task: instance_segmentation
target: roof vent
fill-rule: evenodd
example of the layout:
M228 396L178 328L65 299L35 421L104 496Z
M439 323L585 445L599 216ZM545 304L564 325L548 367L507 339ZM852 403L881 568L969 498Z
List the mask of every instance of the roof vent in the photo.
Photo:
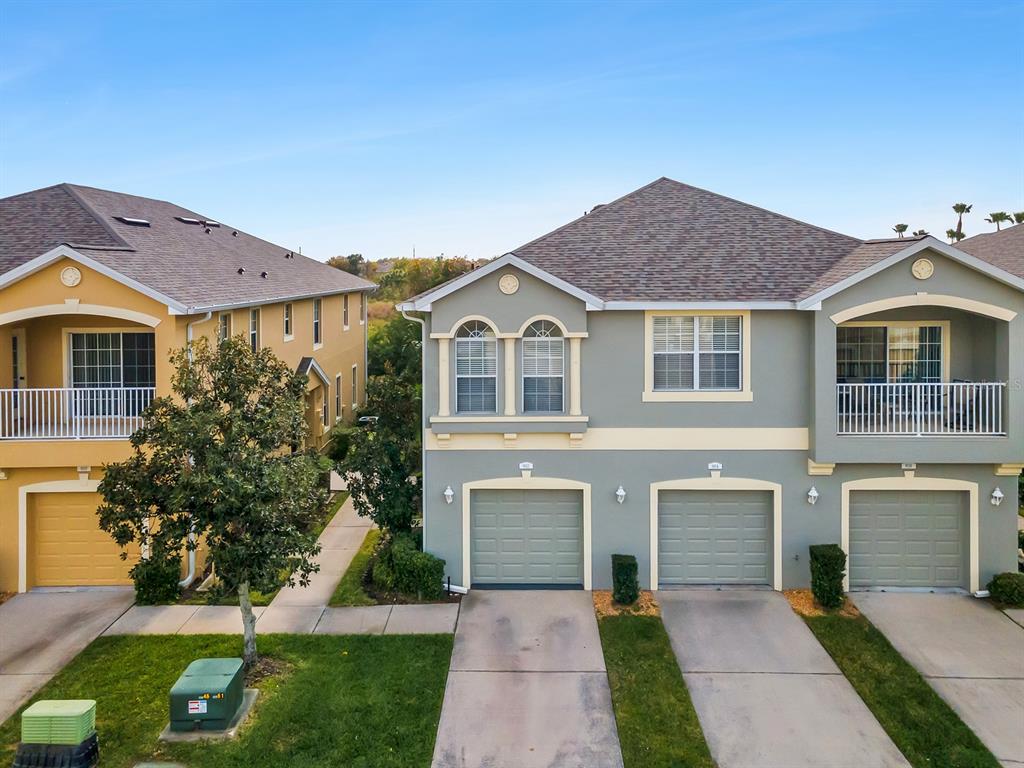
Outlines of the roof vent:
M206 234L210 234L212 231L212 229L211 228L207 226L204 230Z
M175 219L183 223L193 225L198 225L202 222L199 219L191 218L190 217L176 216Z
M268 276L268 272L266 271L262 271L260 274L261 278L262 278L266 279Z
M114 216L115 219L125 224L133 226L149 227L151 226L149 221L144 219L121 216Z
M233 231L232 234L233 237L237 237L238 235L238 231Z
M237 271L238 274L240 275L244 274L245 270L245 268L243 267L239 267Z

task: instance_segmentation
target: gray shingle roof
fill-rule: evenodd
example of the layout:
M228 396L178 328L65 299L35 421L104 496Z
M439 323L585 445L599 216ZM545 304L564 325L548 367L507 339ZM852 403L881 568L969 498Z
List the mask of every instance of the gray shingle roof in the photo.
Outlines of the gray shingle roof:
M1015 225L999 232L980 234L963 240L955 247L1019 276L1024 277L1024 225Z
M221 221L219 227L185 223L175 217L208 221L215 219L164 201L64 183L0 200L0 275L63 244L192 309L273 301L279 299L373 289L372 283L236 229ZM121 222L117 217L147 220L151 226L137 226Z
M811 225L748 204L663 177L513 251L520 258L607 301L718 301L793 300L801 296L812 282L861 245L863 241Z

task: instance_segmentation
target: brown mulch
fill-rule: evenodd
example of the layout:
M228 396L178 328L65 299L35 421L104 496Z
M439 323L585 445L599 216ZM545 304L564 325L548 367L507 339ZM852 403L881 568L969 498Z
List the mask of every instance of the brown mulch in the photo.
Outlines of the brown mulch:
M259 655L255 665L246 671L245 680L245 687L251 687L258 684L266 679L274 677L282 677L290 673L293 665L286 661L265 655Z
M794 611L803 616L813 617L831 615L838 615L848 618L855 618L861 615L848 596L841 609L835 610L825 609L816 602L811 591L807 589L795 589L793 590L784 590L783 593L789 602Z
M0 592L0 606L9 599L13 597L16 594L13 592Z
M642 591L636 603L632 605L622 605L613 601L611 591L595 591L593 593L593 601L598 618L626 615L631 616L660 616L660 608L651 591Z

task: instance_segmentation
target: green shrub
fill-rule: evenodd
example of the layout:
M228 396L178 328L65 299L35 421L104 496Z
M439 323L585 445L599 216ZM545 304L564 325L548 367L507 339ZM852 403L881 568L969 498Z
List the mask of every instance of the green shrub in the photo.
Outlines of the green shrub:
M846 564L846 553L836 544L810 545L809 551L810 557L811 589L818 604L825 608L832 609L840 608L844 603L843 580Z
M1018 549L1024 550L1024 530L1018 530L1017 534L1018 544Z
M1024 573L1005 572L996 575L988 584L987 588L993 600L1004 605L1012 607L1024 607Z
M339 425L332 430L332 437L327 447L326 454L329 459L336 464L339 464L345 460L348 455L352 440L352 432L358 427L346 427L344 428Z
M613 598L615 602L624 605L629 605L635 603L639 596L638 565L635 556L618 554L612 554Z
M130 574L134 582L137 603L144 605L162 604L176 601L180 595L179 581L181 577L181 556L159 557L154 555L148 558L142 558L132 567Z
M389 591L393 590L420 600L440 600L444 593L443 580L445 561L418 549L416 539L412 534L397 534L388 543L381 552L374 565L372 575L374 583L379 587Z

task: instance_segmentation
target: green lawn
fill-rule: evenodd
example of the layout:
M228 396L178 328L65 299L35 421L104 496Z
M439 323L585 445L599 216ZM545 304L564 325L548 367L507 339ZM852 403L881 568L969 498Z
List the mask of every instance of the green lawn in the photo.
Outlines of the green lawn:
M890 644L883 634L862 616L853 618L836 615L803 617L822 645L832 657L896 745L915 768L999 768L999 764L977 737L922 677Z
M373 553L381 537L381 533L379 529L374 528L369 530L360 548L354 557L338 585L329 603L330 606L357 606L376 605L376 600L364 592L363 579Z
M103 768L130 768L143 759L176 760L205 768L305 768L309 766L344 766L351 768L425 767L430 764L452 647L451 635L387 636L320 636L270 635L259 638L260 653L284 661L291 669L283 678L263 680L255 711L238 740L227 744L161 745L156 738L166 723L168 689L191 660L202 656L240 656L241 638L229 636L148 636L99 638L74 660L35 698L96 698ZM10 765L20 732L17 715L0 727L0 765Z
M599 629L607 668L620 743L626 768L713 768L713 762L685 684L660 617L654 616L612 616L599 619Z
M323 519L313 530L318 538L337 513L349 495L346 491L334 494L325 511ZM282 587L279 587L271 592L265 593L254 590L250 591L250 599L253 606L268 606ZM190 592L179 600L179 604L194 605L205 605L211 604L205 592ZM222 596L212 603L216 605L238 605L238 597L234 594ZM280 576L282 586L290 574L290 571L283 571Z

